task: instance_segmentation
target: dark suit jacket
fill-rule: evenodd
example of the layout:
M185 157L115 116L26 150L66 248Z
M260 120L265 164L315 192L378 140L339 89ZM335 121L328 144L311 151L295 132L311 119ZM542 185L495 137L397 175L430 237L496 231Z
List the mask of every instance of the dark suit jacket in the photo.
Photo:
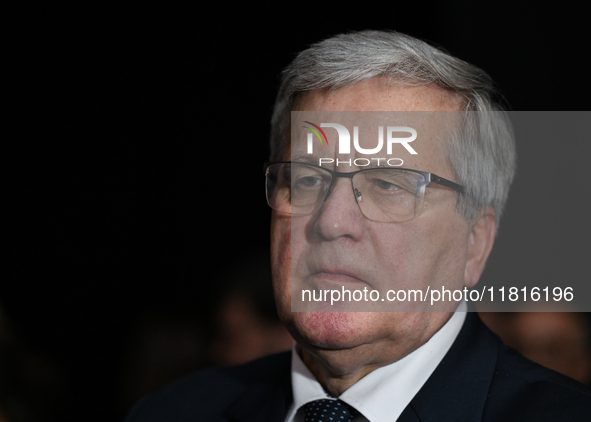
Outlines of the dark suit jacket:
M469 313L457 339L438 367L403 412L398 421L406 422L449 421L591 421L591 391L581 384L532 362L505 346L481 321L476 313ZM264 358L239 366L210 369L182 379L140 402L128 417L127 422L239 421L243 422L266 421L283 422L292 400L290 376L291 354L288 352Z

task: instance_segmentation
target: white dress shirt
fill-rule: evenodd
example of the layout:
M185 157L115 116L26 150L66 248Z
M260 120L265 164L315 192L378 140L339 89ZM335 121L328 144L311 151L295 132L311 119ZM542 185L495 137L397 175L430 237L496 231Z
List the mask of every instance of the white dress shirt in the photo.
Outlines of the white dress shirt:
M362 378L343 393L339 398L362 413L355 418L355 422L389 422L397 419L408 404L435 370L455 340L465 320L467 308L467 304L463 301L448 322L426 343L405 357L389 365L376 369ZM331 398L307 368L296 351L295 342L292 351L291 379L293 394L293 402L284 422L303 422L304 418L303 411L297 411L305 404L313 400Z

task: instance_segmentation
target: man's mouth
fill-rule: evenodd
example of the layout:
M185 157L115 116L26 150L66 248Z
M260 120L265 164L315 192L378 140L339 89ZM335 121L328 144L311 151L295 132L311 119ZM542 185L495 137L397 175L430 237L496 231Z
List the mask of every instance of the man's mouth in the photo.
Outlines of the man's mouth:
M318 271L314 272L310 275L311 280L317 281L339 283L337 284L350 283L360 283L367 284L364 280L359 277L356 273L351 271L339 269L319 269Z

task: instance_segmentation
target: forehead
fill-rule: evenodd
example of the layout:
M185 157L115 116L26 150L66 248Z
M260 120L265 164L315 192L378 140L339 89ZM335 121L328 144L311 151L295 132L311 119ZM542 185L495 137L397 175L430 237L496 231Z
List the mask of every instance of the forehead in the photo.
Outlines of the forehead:
M404 163L403 167L432 172L450 179L453 175L442 145L442 134L449 133L441 129L448 124L443 122L452 116L457 117L459 113L448 113L461 110L462 100L459 96L439 87L431 86L404 86L393 84L384 78L373 78L335 91L325 90L310 92L300 97L293 109L299 111L327 112L331 115L344 116L342 112L429 112L427 113L401 113L411 116L410 121L423 123L399 125L413 127L418 131L418 137L412 144L418 154L412 155L399 146L397 152ZM291 155L297 157L302 155L302 149L306 147L300 141L302 137L292 133ZM325 149L323 156L330 156L326 150L334 148L336 131L332 130L327 132L330 147L325 146L318 149ZM359 136L375 145L375 135L372 131L373 136ZM302 131L301 125L297 124L292 130ZM440 111L444 113L432 113Z

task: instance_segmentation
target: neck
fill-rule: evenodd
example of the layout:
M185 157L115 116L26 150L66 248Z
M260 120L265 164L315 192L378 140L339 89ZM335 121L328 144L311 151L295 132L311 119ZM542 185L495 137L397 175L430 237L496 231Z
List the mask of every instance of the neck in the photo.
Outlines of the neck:
M321 385L332 397L338 397L349 388L369 373L379 368L393 363L403 358L423 345L448 321L451 314L447 314L420 337L390 338L384 338L379 341L358 345L350 348L332 349L327 349L311 345L304 342L299 342L296 348L303 362Z
M310 371L326 391L333 397L337 397L366 375L376 369L385 365L377 363L371 363L361 364L351 351L315 351L311 353L307 349L302 349L300 355L303 361Z

